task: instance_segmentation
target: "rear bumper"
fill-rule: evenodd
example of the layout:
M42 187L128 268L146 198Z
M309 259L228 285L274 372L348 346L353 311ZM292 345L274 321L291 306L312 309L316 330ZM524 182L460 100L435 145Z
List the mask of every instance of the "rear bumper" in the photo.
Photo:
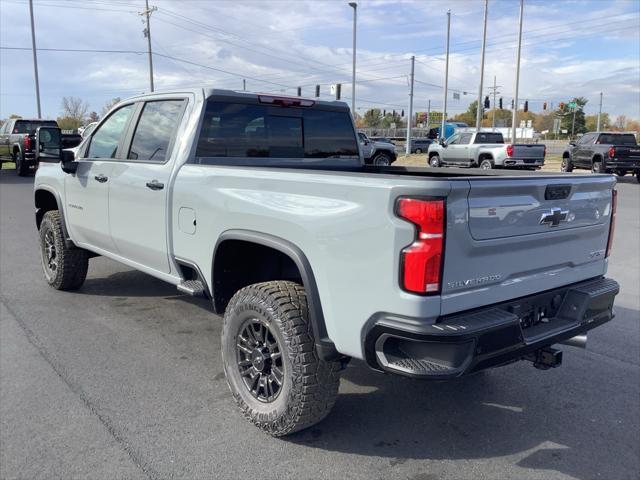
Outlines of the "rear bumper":
M372 368L402 375L427 379L442 379L451 378L520 360L529 354L584 333L609 321L614 317L613 304L615 296L619 291L619 285L613 279L599 278L496 305L441 318L434 324L423 324L420 319L400 317L384 313L375 314L370 320L364 336L365 359Z
M535 158L531 159L523 159L513 158L509 157L504 159L501 166L508 167L540 167L544 165L544 158L539 159Z
M630 171L636 171L640 170L640 161L635 160L631 160L617 159L609 159L605 160L604 168L609 169L622 169Z

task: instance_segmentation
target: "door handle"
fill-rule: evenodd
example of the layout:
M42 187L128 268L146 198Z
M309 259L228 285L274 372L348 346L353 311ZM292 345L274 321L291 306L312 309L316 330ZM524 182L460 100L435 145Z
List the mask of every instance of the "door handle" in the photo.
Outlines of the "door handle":
M146 185L149 189L154 190L160 190L164 188L164 184L154 179L150 182L147 182Z
M96 181L100 182L101 183L105 183L108 179L109 178L102 174L99 174L94 177Z

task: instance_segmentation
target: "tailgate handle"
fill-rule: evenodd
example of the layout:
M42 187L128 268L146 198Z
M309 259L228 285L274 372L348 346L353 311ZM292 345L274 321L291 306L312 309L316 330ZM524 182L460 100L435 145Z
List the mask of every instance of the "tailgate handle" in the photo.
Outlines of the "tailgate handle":
M568 197L571 191L571 185L547 185L545 192L545 200L557 200L564 199Z

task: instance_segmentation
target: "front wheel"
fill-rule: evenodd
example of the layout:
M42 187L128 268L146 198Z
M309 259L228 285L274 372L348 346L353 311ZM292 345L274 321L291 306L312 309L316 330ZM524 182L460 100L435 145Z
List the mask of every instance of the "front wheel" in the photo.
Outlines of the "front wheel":
M332 409L338 393L340 363L326 361L319 358L316 350L304 286L288 281L272 281L251 285L241 289L233 296L225 312L222 331L222 359L227 382L238 406L246 419L265 432L274 436L283 436L309 427L321 421Z
M46 212L42 220L39 231L41 258L43 270L47 283L54 288L60 290L74 290L80 288L86 278L88 267L88 252L82 249L67 246L65 241L60 214L57 210Z
M387 166L391 165L391 158L385 153L378 153L373 159L373 165L380 166Z
M562 158L561 164L561 168L560 168L562 172L572 172L573 170L573 165L570 158L571 157L566 157L566 156Z
M435 168L440 167L441 165L441 163L439 155L435 154L429 158L429 166Z

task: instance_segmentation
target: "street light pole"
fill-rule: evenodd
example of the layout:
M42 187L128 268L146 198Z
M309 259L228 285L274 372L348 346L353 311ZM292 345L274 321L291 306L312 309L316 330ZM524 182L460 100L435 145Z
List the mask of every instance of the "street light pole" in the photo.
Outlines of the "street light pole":
M516 124L517 120L518 98L520 67L521 52L522 36L523 20L524 0L520 0L519 32L518 47L517 52L516 73L515 88L514 105L512 117L512 143L516 144Z
M414 76L415 56L411 56L411 73L410 90L409 97L410 97L408 113L407 123L406 146L405 152L408 156L411 152L411 139L412 131L413 109L414 83Z
M604 93L600 92L599 113L598 111L597 122L597 126L596 131L600 132L601 120L602 108L603 94Z
M450 8L447 12L447 28L446 49L445 72L444 92L443 111L440 134L440 139L444 139L445 131L445 126L447 114L448 81L449 57L450 29L450 24L451 12Z
M480 80L479 89L477 110L476 121L476 131L480 131L482 117L483 107L483 82L484 72L485 54L485 50L487 27L488 5L488 0L484 0L484 18L483 35L481 55Z
M353 7L353 35L352 58L352 86L351 105L352 115L356 116L355 115L355 109L356 87L356 37L357 15L357 2L349 2L349 6Z
M36 45L35 34L34 19L33 10L33 0L29 0L29 6L31 27L32 47L35 80L37 108L38 118L42 118L41 111L38 70L37 61Z

